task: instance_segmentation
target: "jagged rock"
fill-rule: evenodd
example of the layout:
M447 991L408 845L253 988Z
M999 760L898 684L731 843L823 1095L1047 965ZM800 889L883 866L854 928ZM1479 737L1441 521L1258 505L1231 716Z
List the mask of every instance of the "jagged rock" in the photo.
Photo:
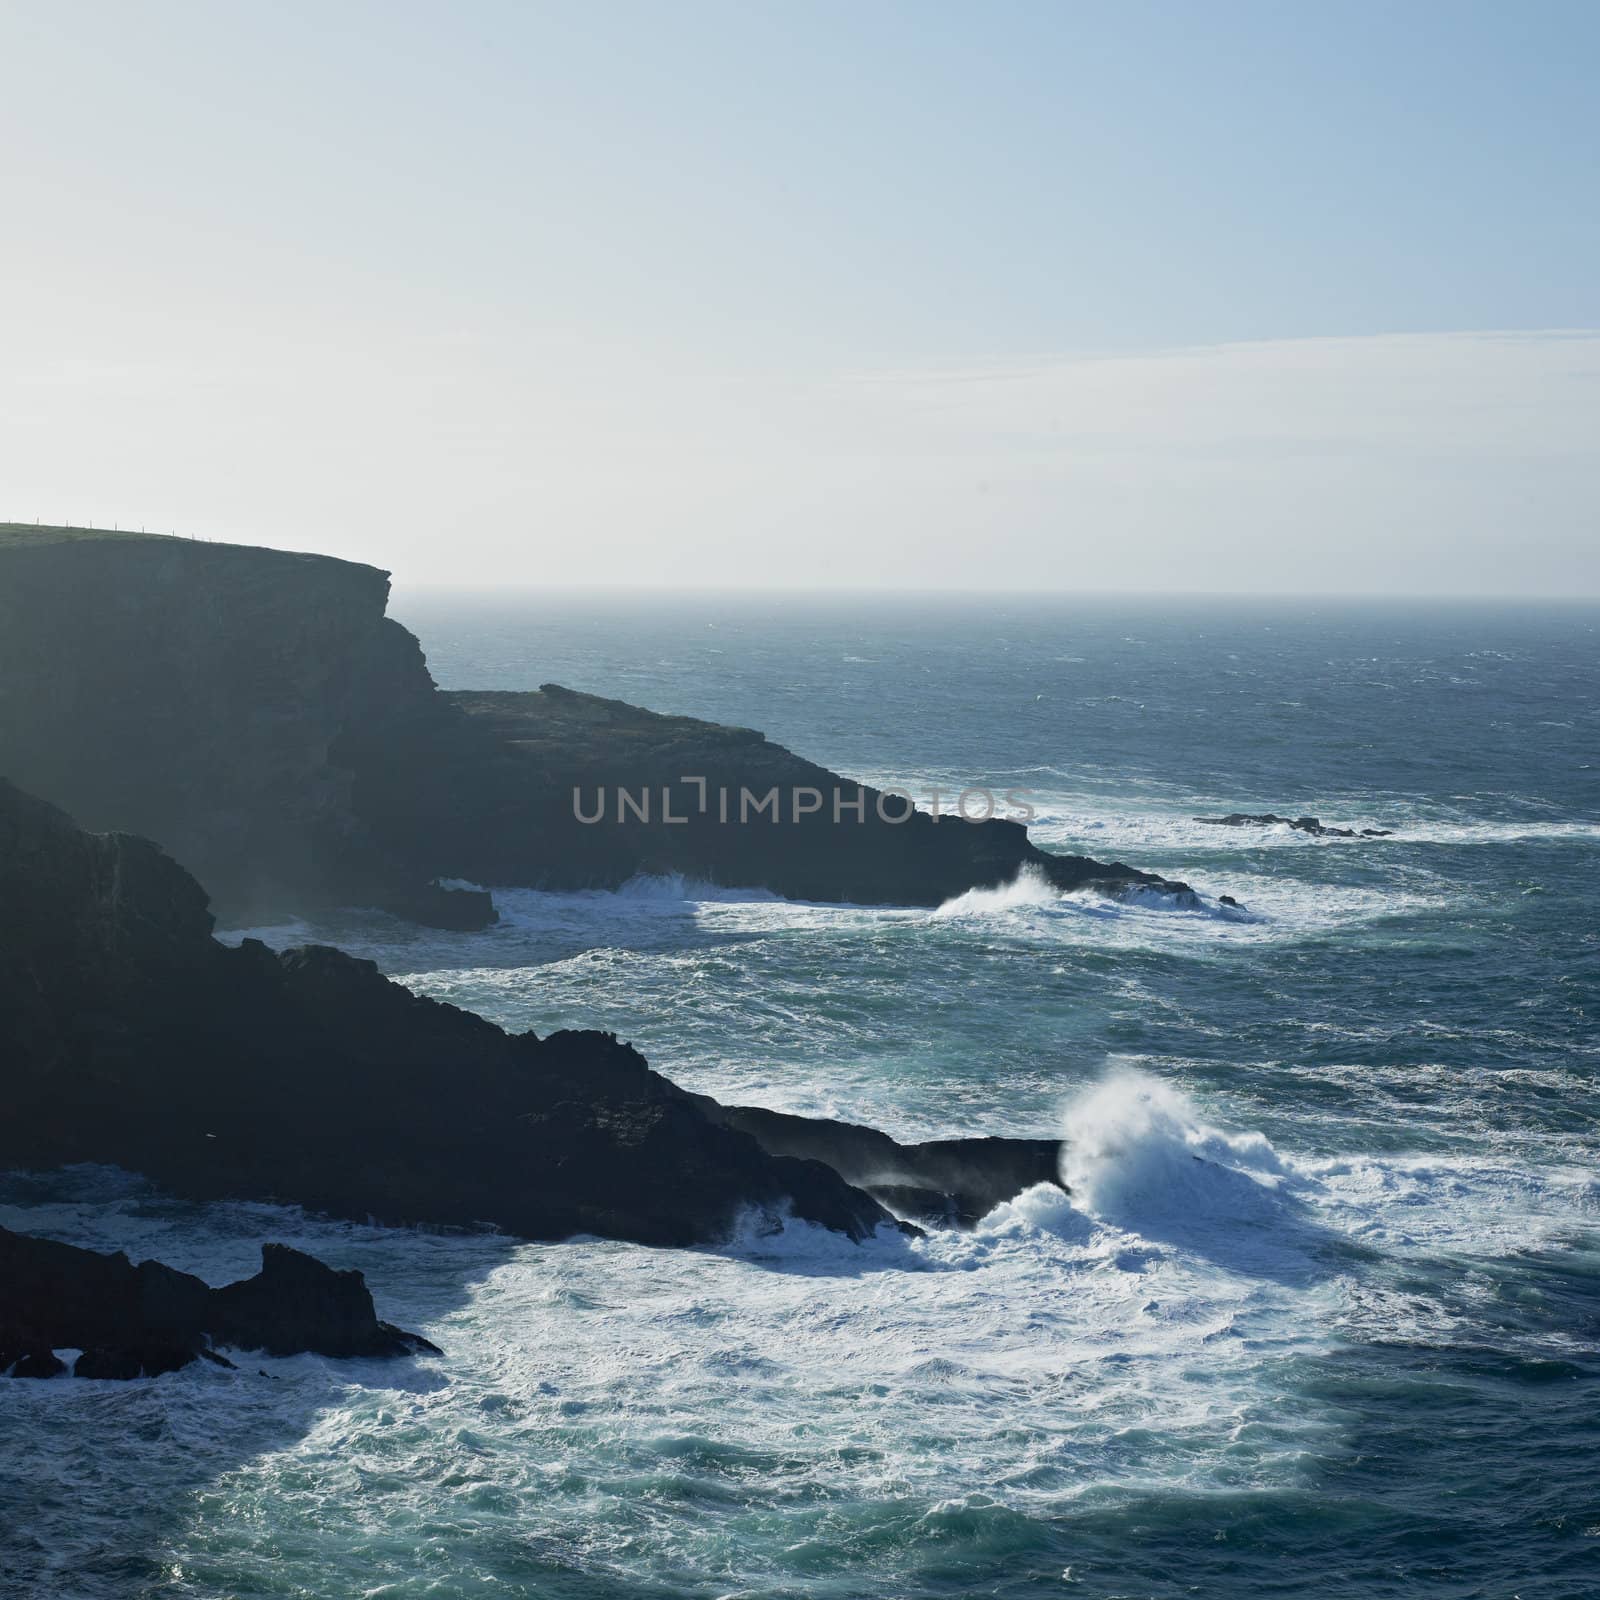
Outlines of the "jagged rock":
M69 1369L47 1346L19 1350L15 1348L0 1349L0 1373L19 1378L49 1379L61 1376Z
M155 1377L184 1368L198 1360L198 1351L174 1345L137 1345L92 1348L83 1350L73 1367L73 1376L88 1379L130 1380L142 1377Z
M254 1277L212 1291L208 1330L217 1342L284 1356L306 1350L337 1357L371 1357L441 1352L427 1340L376 1319L372 1298L360 1271L336 1271L315 1258L281 1244L264 1244L262 1270Z
M724 1107L706 1097L697 1097L708 1114L725 1125L750 1134L770 1154L822 1162L902 1216L924 1225L971 1227L997 1205L1042 1182L1064 1188L1059 1175L1060 1140L992 1137L942 1140L903 1145L877 1130L837 1120L808 1118L752 1107Z
M133 1265L123 1253L104 1254L0 1227L0 1371L14 1360L13 1376L51 1377L65 1370L53 1349L79 1348L73 1375L84 1378L129 1379L179 1370L200 1358L228 1368L233 1365L209 1347L215 1342L284 1356L307 1351L337 1357L440 1353L429 1341L379 1321L360 1272L336 1272L312 1257L282 1245L264 1245L262 1270L254 1277L214 1290L200 1279L150 1260Z
M344 904L375 905L447 929L482 927L495 913L484 891L443 888L441 880L552 888L614 887L639 872L682 872L732 886L759 886L799 899L931 905L971 888L1003 885L1030 863L1059 887L1143 888L1189 897L1187 887L1125 865L1038 851L1017 821L881 820L877 796L749 731L650 711L548 685L536 694L439 693L415 637L385 614L389 575L375 568L318 556L179 539L0 523L0 771L96 828L131 831L156 840L204 882L224 914L237 925ZM653 817L586 826L574 815L573 791L598 785L656 792ZM777 788L785 798L813 788L826 798L823 810L775 825L766 814L740 822L737 797ZM687 805L686 777L703 779L714 805L679 824L661 819L659 789L675 786L674 811ZM720 787L732 790L736 811L724 823L713 802ZM845 804L862 795L865 820L831 806L836 790Z
M950 1196L950 1214L967 1221L1032 1183L1054 1178L1054 1141L965 1140L903 1147L870 1129L723 1107L680 1090L613 1035L591 1032L509 1035L487 1021L389 982L373 964L318 945L276 953L254 940L232 949L213 940L204 891L175 863L145 839L84 833L57 809L0 781L0 1104L0 1164L41 1168L82 1161L123 1165L193 1198L281 1199L337 1215L402 1223L493 1224L524 1237L550 1239L590 1233L656 1244L695 1244L725 1238L745 1211L788 1212L862 1239L896 1218L866 1190L874 1184L922 1187ZM184 1325L202 1285L149 1263L142 1293L171 1325Z
M774 1157L745 1132L722 1124L612 1035L590 1032L509 1035L482 1019L389 982L372 963L315 945L278 954L251 940L234 949L214 941L203 890L147 840L85 834L55 808L0 784L0 1104L0 1165L40 1167L87 1161L121 1165L192 1197L276 1199L355 1219L454 1225L493 1224L524 1237L551 1239L585 1232L658 1244L693 1244L724 1238L747 1209L785 1210L862 1239L893 1217L823 1164ZM151 1269L147 1291L155 1303L177 1306L204 1286Z
M1313 815L1292 818L1271 813L1254 814L1237 812L1218 817L1197 816L1192 820L1211 825L1237 827L1283 825L1314 836L1347 838L1391 836L1392 830L1366 828L1359 830L1326 825Z
M976 1219L962 1216L954 1197L944 1192L903 1183L885 1182L868 1186L868 1192L896 1214L915 1224L933 1228L952 1228L971 1227Z

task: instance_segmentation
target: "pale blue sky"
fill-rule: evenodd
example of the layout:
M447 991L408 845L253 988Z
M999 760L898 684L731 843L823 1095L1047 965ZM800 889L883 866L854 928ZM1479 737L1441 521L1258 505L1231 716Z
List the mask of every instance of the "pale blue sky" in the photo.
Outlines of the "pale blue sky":
M1 515L144 523L376 559L408 581L883 582L1118 587L1599 592L1600 244L1600 4L933 3L197 4L0 4ZM1339 572L1284 547L1294 542L1346 551Z

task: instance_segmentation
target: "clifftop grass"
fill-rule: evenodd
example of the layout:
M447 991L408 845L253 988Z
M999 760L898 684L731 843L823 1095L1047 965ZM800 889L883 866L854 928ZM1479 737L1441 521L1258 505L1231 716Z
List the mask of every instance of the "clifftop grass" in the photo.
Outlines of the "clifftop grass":
M134 546L169 546L195 552L205 566L226 566L245 558L247 571L253 569L262 558L275 564L318 565L353 570L387 579L387 571L340 557L237 542L223 539L127 530L0 521L0 556L12 551L78 548L95 545L115 546L123 552Z
M15 547L57 545L77 542L159 540L170 543L175 536L127 530L116 530L30 523L0 522L0 549Z

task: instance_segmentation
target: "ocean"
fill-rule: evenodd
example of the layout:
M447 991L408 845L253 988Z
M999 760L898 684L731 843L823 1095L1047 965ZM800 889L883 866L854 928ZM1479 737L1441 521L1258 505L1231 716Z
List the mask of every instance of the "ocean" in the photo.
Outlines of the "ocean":
M956 1597L1590 1600L1600 1593L1600 871L1600 611L1591 606L1203 600L399 594L396 605L444 687L572 687L758 729L810 758L883 786L1028 792L1037 842L1186 878L1202 907L1059 894L1028 878L929 910L809 905L673 879L584 894L502 893L503 923L484 934L431 933L364 912L256 932L274 942L337 941L409 984L516 1028L613 1028L677 1081L727 1100L864 1120L901 1137L1064 1133L1070 1192L1032 1190L963 1233L855 1244L802 1224L690 1252L336 1225L277 1207L180 1204L128 1175L99 1169L4 1180L0 1220L223 1278L252 1272L260 1240L279 1237L366 1273L383 1316L434 1339L445 1358L394 1365L300 1357L129 1383L8 1383L0 1394L0 1591L80 1600L203 1597L879 1600ZM1232 810L1303 814L1392 836L1349 840L1193 821Z

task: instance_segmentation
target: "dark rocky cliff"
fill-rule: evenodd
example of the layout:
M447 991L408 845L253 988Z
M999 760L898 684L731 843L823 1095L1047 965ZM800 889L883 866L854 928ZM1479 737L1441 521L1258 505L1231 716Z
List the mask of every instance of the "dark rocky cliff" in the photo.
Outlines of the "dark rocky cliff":
M875 796L749 731L655 713L551 686L534 694L438 693L415 638L386 616L387 574L330 558L182 540L0 525L0 771L95 827L133 831L158 840L203 881L224 916L234 923L340 903L378 905L420 921L471 928L493 917L486 895L440 889L437 879L556 888L616 886L637 872L682 872L731 886L762 886L795 898L931 905L969 888L1004 883L1030 862L1061 887L1142 885L1187 892L1127 866L1039 852L1015 821L882 820ZM586 825L574 814L575 788L590 806L602 786L614 797L607 821ZM739 814L742 790L760 798L776 787L783 816ZM650 797L651 819L617 818L616 789ZM819 810L794 818L794 795L812 789L823 798ZM696 812L685 777L704 779L709 805ZM862 794L865 817L832 808L836 792L845 806ZM687 822L664 820L661 790L672 786L671 808ZM733 797L728 821L716 808L720 788Z
M808 1143L806 1119L745 1117L679 1089L613 1036L595 1032L509 1035L481 1018L407 991L367 963L322 946L275 953L254 940L235 948L216 942L203 889L156 846L135 836L86 834L57 809L0 781L0 1166L42 1168L87 1161L122 1165L189 1197L276 1199L347 1217L453 1225L493 1224L523 1237L553 1239L581 1232L667 1245L725 1238L742 1213L793 1214L860 1238L894 1218L829 1164L834 1151L866 1180L950 1186L1005 1197L1039 1178L1031 1141L992 1141L943 1169L926 1146L903 1150L880 1133L819 1123ZM960 1220L958 1204L921 1195L912 1210L933 1220Z
M450 925L482 925L488 911L480 896L450 896L428 885L431 875L387 853L350 807L355 774L338 756L339 739L362 718L403 720L434 694L413 639L385 616L389 576L377 569L322 557L177 539L0 525L0 770L66 808L91 829L117 828L156 839L199 877L230 915L249 917L355 901Z

